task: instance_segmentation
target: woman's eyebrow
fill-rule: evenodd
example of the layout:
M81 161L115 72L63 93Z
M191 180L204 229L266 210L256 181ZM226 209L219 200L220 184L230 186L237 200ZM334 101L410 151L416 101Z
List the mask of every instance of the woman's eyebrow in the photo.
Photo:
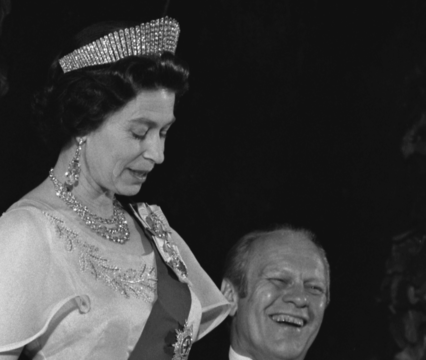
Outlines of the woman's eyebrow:
M138 124L146 125L150 127L154 127L158 125L158 123L148 118L136 118L129 121L133 124L137 123ZM176 120L176 118L174 117L169 121L171 122L166 123L165 126L171 126Z

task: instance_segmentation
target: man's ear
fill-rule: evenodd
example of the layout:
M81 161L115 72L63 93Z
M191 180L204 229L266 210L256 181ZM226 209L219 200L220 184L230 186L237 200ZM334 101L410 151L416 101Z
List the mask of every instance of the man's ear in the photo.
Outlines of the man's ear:
M221 289L222 292L225 297L231 305L231 309L229 314L230 316L234 316L237 311L238 307L238 301L239 299L237 290L234 286L229 280L225 278L225 279L222 280Z

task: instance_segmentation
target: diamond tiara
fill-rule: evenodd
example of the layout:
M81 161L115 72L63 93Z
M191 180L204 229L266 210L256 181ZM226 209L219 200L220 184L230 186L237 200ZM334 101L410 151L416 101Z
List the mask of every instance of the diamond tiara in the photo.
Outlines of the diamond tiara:
M130 56L160 54L166 51L174 53L176 49L180 30L178 22L174 19L168 17L164 17L134 27L122 29L111 33L66 55L59 60L60 65L64 73L86 67L96 65L111 63Z

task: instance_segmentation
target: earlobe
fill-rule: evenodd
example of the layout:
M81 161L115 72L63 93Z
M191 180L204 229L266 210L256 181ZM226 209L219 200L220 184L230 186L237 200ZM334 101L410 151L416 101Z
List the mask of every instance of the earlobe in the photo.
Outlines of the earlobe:
M81 136L83 137L76 137L76 140L78 144L84 144L86 142L87 138L86 136Z
M238 293L233 284L227 279L223 279L222 282L221 286L221 290L225 298L227 299L231 306L231 309L229 315L233 317L236 313L238 308Z

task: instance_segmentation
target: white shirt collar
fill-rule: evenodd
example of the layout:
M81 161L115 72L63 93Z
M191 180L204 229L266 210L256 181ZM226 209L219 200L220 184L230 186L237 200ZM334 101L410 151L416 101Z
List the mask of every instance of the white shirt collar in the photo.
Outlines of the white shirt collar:
M251 358L244 356L241 355L235 352L232 347L230 347L229 354L229 360L252 360Z

